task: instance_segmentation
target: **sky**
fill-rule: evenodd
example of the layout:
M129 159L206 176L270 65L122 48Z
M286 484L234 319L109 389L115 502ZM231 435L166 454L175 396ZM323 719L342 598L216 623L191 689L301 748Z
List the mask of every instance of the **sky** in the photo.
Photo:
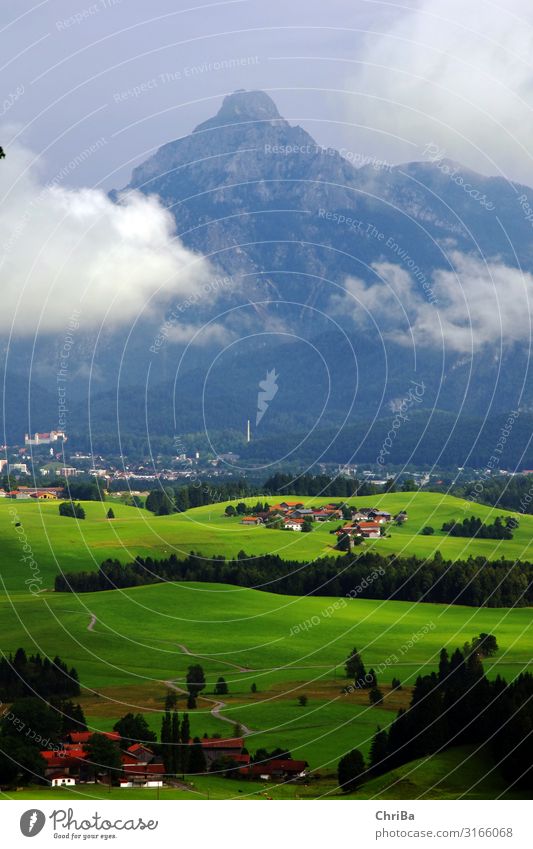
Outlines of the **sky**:
M330 0L326 3L238 0L206 3L189 0L44 0L23 0L4 13L1 31L3 102L0 108L0 145L17 143L34 152L43 180L61 174L62 185L111 188L126 185L132 168L162 144L185 134L216 112L224 95L238 88L259 88L270 92L284 117L303 126L322 144L350 151L353 156L375 156L393 164L422 158L428 144L436 145L443 154L481 172L533 184L533 163L530 141L533 134L533 8L528 0L468 0L404 0L400 3L365 0Z
M0 104L0 142L9 157L0 164L0 268L3 290L0 332L60 329L81 308L88 326L131 320L140 312L152 314L171 292L186 297L214 277L208 261L190 252L176 239L170 218L156 198L137 197L122 206L111 203L106 191L127 185L132 169L166 142L181 137L215 113L228 93L240 88L267 90L286 119L305 128L321 145L338 148L356 164L369 157L394 164L426 158L428 149L483 173L533 185L533 7L530 0L407 0L397 3L378 0L330 0L326 3L278 0L219 0L215 2L184 0L22 0L5 12L0 26L2 97ZM522 294L524 278L495 263L483 271L459 256L453 264L475 303L487 304L487 278ZM510 340L529 336L529 310L511 298L501 324ZM457 350L469 348L462 324L463 299L448 302L442 321ZM494 338L502 309L485 308L469 317L481 341ZM433 311L411 296L412 320L421 337L432 343ZM409 296L408 276L385 267L382 277L388 287ZM379 286L361 290L360 280L350 284L360 301L373 302L382 295ZM447 276L434 280L435 289L451 290Z

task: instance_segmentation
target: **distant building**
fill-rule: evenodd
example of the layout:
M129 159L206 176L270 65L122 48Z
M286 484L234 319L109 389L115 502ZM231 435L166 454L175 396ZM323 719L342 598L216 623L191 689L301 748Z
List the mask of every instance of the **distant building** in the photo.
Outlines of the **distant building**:
M63 477L67 477L74 476L80 473L79 470L74 467L64 467L59 469L59 475Z
M60 441L64 442L68 439L64 431L51 431L47 433L42 433L36 432L33 436L25 433L25 446L31 446L48 445Z
M25 474L25 475L29 474L27 464L23 463L17 463L13 464L8 464L8 474L14 473Z

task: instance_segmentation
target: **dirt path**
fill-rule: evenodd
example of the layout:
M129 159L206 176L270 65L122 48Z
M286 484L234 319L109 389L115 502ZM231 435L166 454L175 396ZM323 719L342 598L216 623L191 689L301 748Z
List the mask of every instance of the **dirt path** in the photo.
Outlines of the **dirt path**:
M89 631L93 631L96 623L97 619L96 615L91 613L90 615L91 617L90 621L87 627L88 632Z
M237 670L237 671L245 673L254 671L252 668L243 666L227 661L222 660L214 656L207 656L192 652L186 645L177 643L178 648L180 648L183 653L189 656L220 664L226 665Z
M221 711L228 707L227 703L205 696L200 696L200 698L215 705L214 706L209 713L216 719L233 725L238 724L242 727L243 736L248 736L257 732L235 719L222 715ZM173 680L167 680L162 682L169 688L178 693L187 695L188 691L175 684Z

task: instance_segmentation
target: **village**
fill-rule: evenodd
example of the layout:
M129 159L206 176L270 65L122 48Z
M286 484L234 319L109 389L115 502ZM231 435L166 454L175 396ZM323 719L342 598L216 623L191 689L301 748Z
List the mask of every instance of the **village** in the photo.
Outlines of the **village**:
M347 540L348 548L358 540L369 539L378 539L386 534L387 526L393 522L397 525L403 525L409 518L404 510L394 515L378 508L358 508L342 503L331 503L315 507L306 507L303 502L290 500L271 505L264 505L265 509L259 509L260 504L251 509L250 515L243 515L239 524L250 527L259 526L296 532L311 532L315 523L342 521L346 522L329 532L337 536L338 540ZM237 511L233 510L226 511L226 515L232 515Z
M122 788L157 788L182 784L177 778L167 772L162 757L157 754L157 743L152 747L143 742L136 742L130 745L131 740L123 740L118 732L73 731L65 735L61 746L39 752L46 763L44 774L46 782L51 787L71 787L81 784L102 784L118 786ZM277 757L266 758L254 763L245 746L244 737L223 738L215 736L211 738L194 738L183 744L190 751L194 748L201 748L201 772L213 772L229 777L266 781L275 780L289 781L306 779L309 773L307 760L294 759L286 753ZM90 749L95 737L103 738L116 749L120 766L110 769L105 769L91 761Z

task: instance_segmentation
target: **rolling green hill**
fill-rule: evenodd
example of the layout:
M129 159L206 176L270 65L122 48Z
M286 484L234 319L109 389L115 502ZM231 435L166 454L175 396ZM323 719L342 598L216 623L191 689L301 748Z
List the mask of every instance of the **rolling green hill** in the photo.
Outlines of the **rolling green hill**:
M192 735L232 733L233 722L244 726L248 749L287 747L295 757L304 757L315 772L330 776L342 754L355 747L367 754L376 726L387 727L400 707L408 706L415 677L436 667L441 646L455 648L482 631L496 634L501 651L484 665L490 678L498 674L510 679L529 666L533 655L533 629L530 609L492 609L364 599L298 598L226 585L205 583L161 584L100 593L55 593L50 590L56 572L96 568L106 556L128 561L137 555L186 554L192 549L210 554L277 552L290 558L310 561L331 549L330 524L318 525L309 535L241 526L238 519L224 518L224 503L161 518L144 510L113 504L116 520L106 520L107 504L85 502L86 521L59 517L57 503L1 502L0 507L0 574L0 648L7 654L20 646L52 656L57 653L78 670L82 685L81 702L92 729L110 729L119 717L130 711L143 711L153 729L159 731L166 688L183 689L188 664L199 662L204 667L208 684L191 716ZM533 517L522 517L512 542L420 536L419 531L429 523L436 529L450 519L463 517L465 502L435 493L399 493L355 500L358 506L378 505L392 513L405 508L410 516L406 526L389 530L392 537L371 542L379 551L424 554L439 548L445 558L483 552L489 557L527 557L533 526ZM366 690L344 695L344 660L355 644L368 668L374 666L386 699L377 707L370 706ZM237 784L210 777L205 787L216 796L237 794ZM468 503L466 512L490 521L501 512ZM212 692L217 677L224 676L230 688L221 705ZM39 577L41 592L31 593L24 582ZM402 774L400 792L418 792ZM455 792L448 784L441 785L436 798ZM334 780L326 779L324 793L336 793ZM392 677L401 679L403 690L391 690ZM179 691L177 708L183 713L186 699ZM297 703L303 693L309 698L305 708Z
M490 678L499 673L510 678L529 665L533 654L533 631L529 609L477 609L443 605L351 599L332 607L334 599L289 597L222 585L188 583L184 585L158 585L84 595L44 593L37 597L25 592L6 596L0 602L0 644L6 653L21 645L53 656L57 651L78 669L83 687L82 703L93 727L107 729L126 711L145 711L154 729L159 729L166 681L182 689L188 664L199 661L206 671L207 687L192 718L193 734L231 732L231 726L214 714L213 682L221 675L227 680L230 693L220 714L251 729L246 743L252 751L261 746L287 746L295 756L305 757L314 769L331 770L345 750L358 746L367 753L376 725L386 726L410 697L410 688L419 674L436 667L441 646L456 647L482 631L497 634L501 652L485 665ZM343 661L355 644L368 667L375 667L386 699L379 707L370 707L366 691L343 695ZM398 692L389 690L393 676L400 677L405 689ZM297 705L298 695L309 695L307 707ZM180 695L178 707L183 712L186 702ZM259 692L249 692L253 682Z
M282 557L304 561L333 553L334 537L329 533L339 522L317 523L309 534L267 529L263 526L248 528L241 525L238 518L224 517L225 503L192 509L185 513L158 517L145 510L113 504L116 519L106 520L107 505L97 502L84 502L87 518L81 522L58 515L58 502L40 503L1 500L0 505L0 576L7 590L18 590L31 575L26 561L21 560L23 554L20 536L14 526L14 521L19 522L34 559L38 566L42 588L51 588L56 573L96 569L104 559L111 557L127 562L138 556L166 557L174 552L179 558L194 550L208 556L217 555L236 556L241 549L252 555L276 552ZM373 546L382 554L429 556L438 548L445 559L462 559L481 554L488 559L505 558L526 560L530 557L533 534L533 516L518 516L520 524L511 541L452 538L439 531L443 523L475 514L486 522L492 522L497 515L518 515L437 493L414 492L389 494L348 500L360 507L378 506L393 513L405 508L410 518L403 527L390 526L390 537L364 543L366 548ZM305 504L320 504L332 499L301 497ZM435 528L434 536L424 536L419 532L426 524ZM272 497L265 499L274 504L281 499ZM255 504L256 497L247 501Z

